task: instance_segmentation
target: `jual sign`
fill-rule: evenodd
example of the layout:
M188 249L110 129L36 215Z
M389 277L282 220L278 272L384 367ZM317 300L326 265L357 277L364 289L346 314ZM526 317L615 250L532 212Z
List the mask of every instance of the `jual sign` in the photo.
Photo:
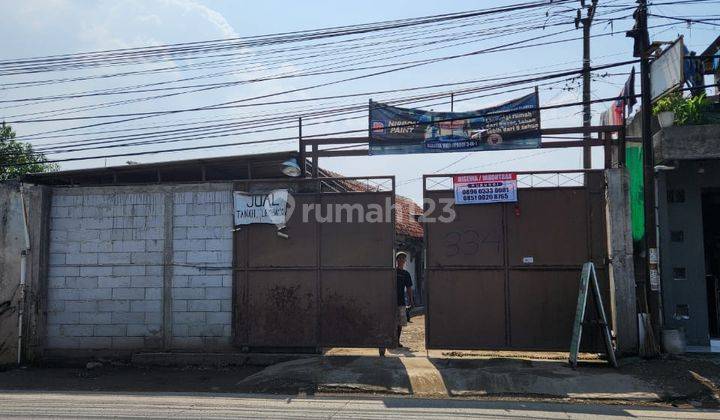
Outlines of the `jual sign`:
M293 208L292 203L288 203L288 190L275 190L263 193L250 193L238 191L234 191L234 221L236 226L254 224L267 224L284 225L287 219L288 215L292 213Z
M488 173L482 174L457 175L453 177L453 182L455 201L456 205L475 204L484 204L510 202L517 202L517 175L514 173Z
M370 101L369 150L371 155L477 151L539 148L541 139L540 128L539 96L537 90L533 93L497 106L468 112L437 112L396 107Z

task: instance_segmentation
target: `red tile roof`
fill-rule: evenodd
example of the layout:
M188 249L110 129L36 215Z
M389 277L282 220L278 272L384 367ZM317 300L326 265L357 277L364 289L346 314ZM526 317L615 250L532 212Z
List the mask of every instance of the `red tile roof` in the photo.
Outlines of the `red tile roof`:
M421 207L411 199L400 195L395 195L395 220L396 224L395 228L396 234L405 235L416 238L423 238L423 224L417 221L417 217L422 215L423 211ZM340 181L344 188L353 191L367 191L367 185L357 181L350 180ZM320 168L319 173L321 177L338 177L342 179L343 175L324 169Z

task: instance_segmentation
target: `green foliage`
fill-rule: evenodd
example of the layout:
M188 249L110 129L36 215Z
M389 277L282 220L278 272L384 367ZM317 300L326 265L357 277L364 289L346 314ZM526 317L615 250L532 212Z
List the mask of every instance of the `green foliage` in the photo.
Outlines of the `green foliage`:
M688 125L699 125L706 124L710 121L708 112L711 106L710 102L704 93L698 96L688 98L684 98L681 93L673 93L657 101L653 107L653 115L669 111L674 113L675 120L675 124L679 126Z
M3 123L0 129L0 181L8 180L18 178L27 173L50 172L58 169L57 164L51 163L47 163L46 157L41 153L34 152L32 146L29 144L21 142L15 140L15 133L10 126Z

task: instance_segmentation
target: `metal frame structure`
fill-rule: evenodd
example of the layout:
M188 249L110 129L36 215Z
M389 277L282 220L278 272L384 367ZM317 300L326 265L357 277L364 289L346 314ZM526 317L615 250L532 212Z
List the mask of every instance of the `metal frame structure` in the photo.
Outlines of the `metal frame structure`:
M570 134L597 135L588 142L584 140L569 140L541 142L540 148L574 148L603 147L605 157L604 164L605 168L624 166L625 160L626 127L621 125L611 125L609 126L574 127L547 128L540 130L541 136L550 136ZM319 158L328 157L369 156L369 149L340 150L356 146L369 145L369 137L308 138L302 137L302 123L300 119L298 148L299 163L301 167L301 177L305 177L307 173L307 158L311 157L311 176L316 179L319 175ZM340 146L327 150L320 149L320 146L329 146ZM311 149L309 153L307 149L308 145ZM614 134L618 138L613 138Z

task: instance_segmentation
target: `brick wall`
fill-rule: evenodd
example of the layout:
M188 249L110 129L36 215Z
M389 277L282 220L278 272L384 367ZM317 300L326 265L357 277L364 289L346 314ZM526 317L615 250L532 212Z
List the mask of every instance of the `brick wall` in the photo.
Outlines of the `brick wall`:
M50 252L48 272L48 318L47 347L51 349L95 349L216 348L228 345L231 333L232 249L232 193L230 184L204 184L188 186L160 187L55 188L53 192L50 227ZM165 297L163 290L173 291Z
M231 334L232 294L232 257L233 243L232 239L233 215L232 190L229 185L224 191L187 191L174 193L173 226L173 259L174 263L172 281L172 339L173 347L181 348L212 347L228 345ZM211 267L204 270L196 267L205 266Z

